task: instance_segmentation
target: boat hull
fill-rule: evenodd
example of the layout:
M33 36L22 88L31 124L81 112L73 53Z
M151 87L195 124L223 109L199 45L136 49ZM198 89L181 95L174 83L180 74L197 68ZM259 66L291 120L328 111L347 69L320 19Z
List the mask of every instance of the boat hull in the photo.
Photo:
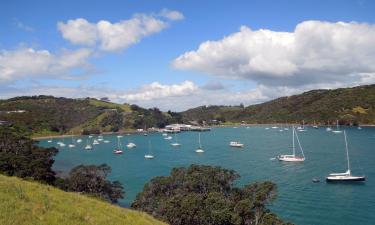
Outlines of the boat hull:
M333 182L331 183L335 182L338 183L342 182L340 183L352 182L365 181L366 179L367 178L361 176L359 177L349 177L343 178L345 177L340 178L328 177L326 177L326 182Z

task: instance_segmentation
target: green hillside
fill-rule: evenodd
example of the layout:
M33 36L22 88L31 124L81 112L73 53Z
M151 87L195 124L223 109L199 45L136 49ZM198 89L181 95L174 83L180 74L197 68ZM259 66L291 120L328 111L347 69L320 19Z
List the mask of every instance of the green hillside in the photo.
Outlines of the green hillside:
M332 90L315 90L292 96L279 98L265 103L245 107L237 106L204 106L192 109L182 112L183 120L186 121L197 120L195 121L203 120L207 121L214 120L219 120L227 122L239 122L244 121L248 123L285 123L300 122L303 120L307 123L312 123L315 121L320 124L335 123L337 119L342 124L375 124L375 85L370 85L351 88L344 88Z
M88 224L92 225L97 224L109 224L114 225L118 224L145 225L154 225L163 224L145 213L123 208L92 198L75 193L64 192L51 186L44 185L36 182L25 181L19 178L0 175L0 224L5 225L41 225L45 224L52 225L58 225L62 224L67 225L81 225Z
M171 122L177 122L178 119L175 113L164 113L156 108L149 109L145 109L136 105L122 104L113 103L90 98L81 99L59 98L51 96L33 96L29 97L18 97L5 100L0 100L0 120L7 121L24 128L32 133L34 137L51 135L56 134L72 134L108 132L112 132L133 130L139 128L162 127Z

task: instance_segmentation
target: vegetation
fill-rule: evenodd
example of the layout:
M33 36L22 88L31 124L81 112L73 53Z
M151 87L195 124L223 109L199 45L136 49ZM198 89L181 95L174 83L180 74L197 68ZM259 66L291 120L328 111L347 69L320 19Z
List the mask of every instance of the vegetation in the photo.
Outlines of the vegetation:
M111 168L107 164L103 164L99 166L93 165L84 166L86 165L80 165L72 169L69 174L68 178L64 179L66 181L59 184L60 188L68 191L77 192L94 196L113 203L117 203L117 199L123 198L124 193L122 184L116 180L112 182L107 180L107 175L111 172Z
M107 175L111 172L111 168L105 164L99 166L93 165L79 165L71 170L68 177L64 179L55 176L55 172L51 169L54 162L53 158L59 151L55 148L45 148L38 146L36 141L30 139L25 131L15 126L0 126L0 173L10 176L14 176L31 179L45 183L54 185L66 191L78 192L100 198L111 202L116 203L118 199L123 198L124 193L122 184L117 181L112 182L107 180Z
M27 137L27 132L17 127L8 127L0 126L0 173L12 176L17 176L23 178L32 178L39 181L50 184L54 183L55 179L55 174L52 168L54 161L53 157L59 152L56 148L44 148L36 145L37 142Z
M233 182L240 176L234 171L216 167L192 165L188 168L177 168L173 169L170 176L160 177L156 177L146 184L143 191L137 195L136 199L132 205L132 208L144 211L172 225L191 225L195 224L216 225L227 225L236 224L241 225L254 224L259 225L261 224L266 225L270 224L277 225L286 224L266 208L266 205L276 198L276 185L270 182L265 182L249 184L242 188L233 187Z
M58 225L62 224L67 225L98 225L102 224L121 225L125 224L138 225L158 225L165 224L144 213L122 208L94 198L74 193L65 192L50 186L45 185L35 182L25 181L15 177L7 177L0 174L0 206L1 210L0 217L0 224L9 225L13 224L18 225Z
M213 120L219 120L223 122L229 121L238 123L242 121L250 123L300 123L303 119L307 123L311 124L315 122L321 124L336 123L337 119L341 125L375 124L375 85L369 85L350 88L344 88L332 90L315 90L292 96L279 98L268 102L256 105L252 105L247 107L237 106L204 106L188 110L182 113L184 122L193 120L198 121L205 121L209 122Z
M82 99L56 98L52 96L33 96L29 97L18 97L0 101L0 120L7 121L25 129L30 132L34 137L61 134L81 134L124 131L139 128L162 127L169 123L179 121L179 114L175 113L162 113L158 108L146 109L142 108L136 105L120 104L113 103L90 98Z

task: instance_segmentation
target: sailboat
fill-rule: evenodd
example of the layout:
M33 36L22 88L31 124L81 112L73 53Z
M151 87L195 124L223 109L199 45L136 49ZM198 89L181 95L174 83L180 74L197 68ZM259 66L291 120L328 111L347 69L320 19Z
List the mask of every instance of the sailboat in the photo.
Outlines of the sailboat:
M130 140L129 138L129 143L125 146L127 146L127 148L131 149L136 147L136 144L130 141Z
M151 152L152 152L151 146L151 142L149 140L149 150L148 154L147 154L143 157L146 159L154 159L154 157Z
M342 133L342 130L339 130L339 124L337 119L336 124L336 130L332 130L332 132L337 134L338 133Z
M168 136L163 139L167 140L171 140L173 138L170 136Z
M86 142L85 150L92 150L92 147L89 143L89 139L87 139Z
M203 153L204 151L201 144L201 139L200 132L198 133L199 135L198 134L199 139L198 137L199 143L199 147L195 150L197 154L198 153Z
M175 142L170 144L172 145L170 146L177 147L181 146L180 142L179 144L178 141L177 136L175 131Z
M313 128L318 129L318 127L315 122L315 119L314 121Z
M64 142L64 135L62 135L62 141L56 143L61 147L65 147L66 145Z
M113 150L113 153L116 154L122 154L123 152L121 149L121 142L119 136L117 139L117 144L118 144L117 148Z
M348 147L347 139L345 129L344 131L344 135L346 152L347 162L347 171L344 173L332 173L327 176L326 179L327 182L344 182L361 181L365 181L365 176L354 176L351 174Z
M307 131L305 130L304 119L302 122L302 126L297 127L297 130L301 132Z
M291 155L280 155L277 157L279 161L292 162L300 162L305 161L305 157L297 134L295 131L294 127L294 125L292 129L293 131L293 136L292 140L293 146L293 154ZM302 157L296 156L295 145L295 137L296 137L298 144L302 154Z
M232 147L235 147L240 148L244 147L244 144L243 144L238 141L232 141L228 144Z
M72 137L71 135L72 140L71 144L68 145L69 148L74 148L75 146L74 141L75 143L73 133L71 133Z
M46 142L51 143L52 142L52 138L51 138Z

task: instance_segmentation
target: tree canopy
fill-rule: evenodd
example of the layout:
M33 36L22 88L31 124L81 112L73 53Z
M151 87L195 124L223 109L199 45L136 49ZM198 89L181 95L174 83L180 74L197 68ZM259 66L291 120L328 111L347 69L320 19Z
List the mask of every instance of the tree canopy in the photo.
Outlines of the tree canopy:
M72 169L69 174L69 177L65 179L65 189L68 191L79 192L85 194L92 195L111 202L116 203L118 199L123 198L125 193L123 187L121 183L117 181L112 182L106 179L108 175L111 171L111 169L107 164L103 164L98 166L94 165L80 165Z
M142 192L138 194L131 208L144 211L172 225L197 225L201 224L210 225L245 225L249 224L266 225L270 224L281 225L285 223L269 210L265 207L276 198L276 184L269 182L260 182L247 185L242 188L234 187L233 182L240 177L235 171L217 167L196 165L192 165L187 168L174 168L169 176L156 177L146 184Z
M59 152L56 148L44 148L36 145L37 143L26 136L26 132L17 127L0 126L0 172L9 176L17 176L23 178L32 178L36 180L51 184L55 181L55 174L52 168L54 161L53 157Z

